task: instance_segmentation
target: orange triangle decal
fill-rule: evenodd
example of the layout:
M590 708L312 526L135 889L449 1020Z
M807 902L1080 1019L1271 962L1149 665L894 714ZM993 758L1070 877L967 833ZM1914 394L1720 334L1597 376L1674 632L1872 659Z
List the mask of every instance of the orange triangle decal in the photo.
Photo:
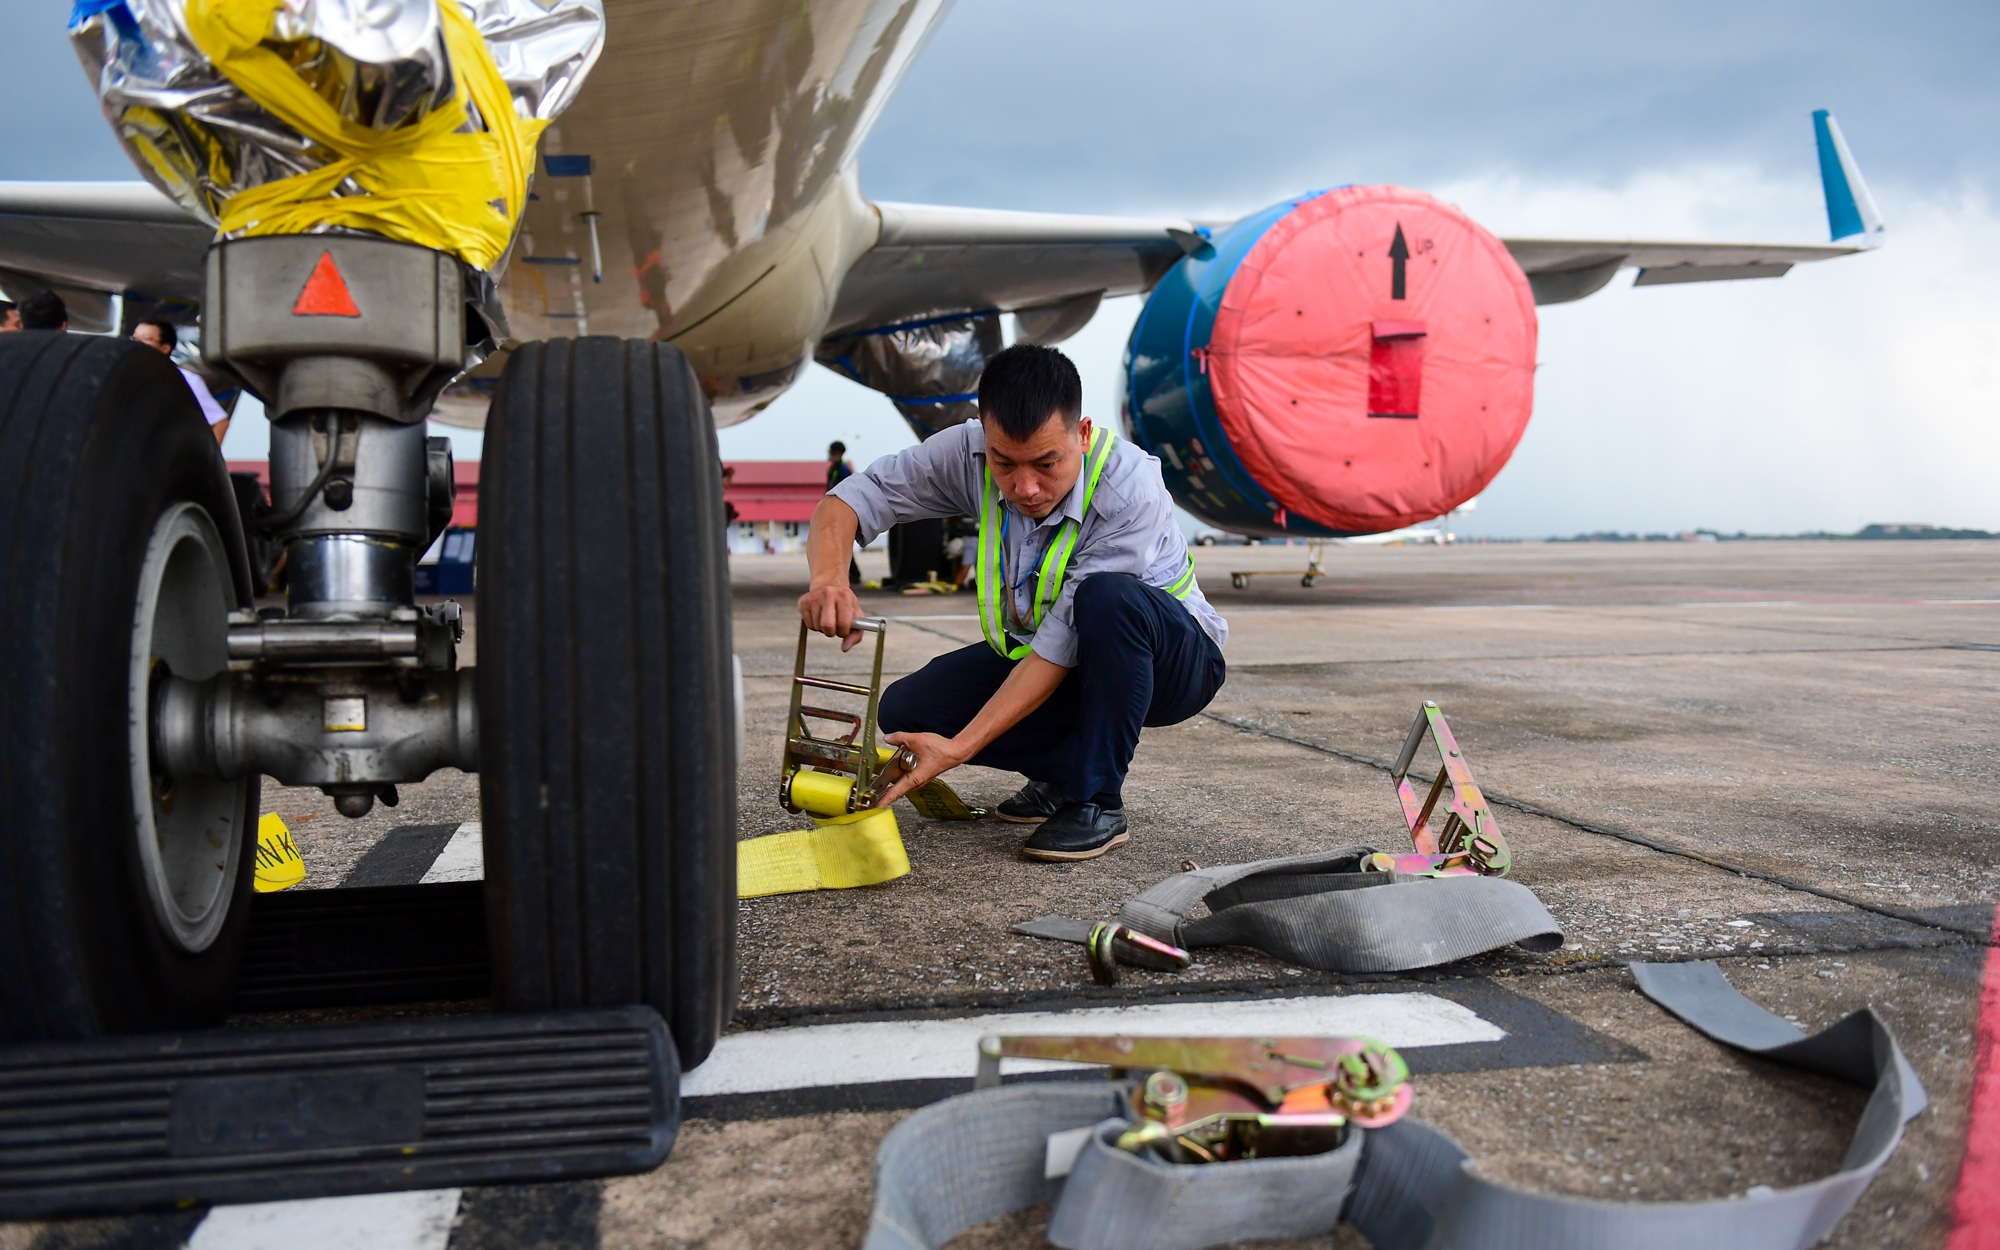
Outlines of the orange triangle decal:
M304 285L292 311L294 315L324 315L357 317L361 314L329 252L323 251L311 274Z

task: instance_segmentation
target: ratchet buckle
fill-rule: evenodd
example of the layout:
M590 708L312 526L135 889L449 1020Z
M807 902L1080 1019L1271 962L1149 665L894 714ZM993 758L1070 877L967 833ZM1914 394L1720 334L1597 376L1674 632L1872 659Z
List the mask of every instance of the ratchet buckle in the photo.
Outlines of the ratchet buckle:
M1116 1139L1118 1148L1184 1164L1317 1154L1340 1147L1350 1124L1376 1129L1394 1123L1408 1111L1414 1096L1406 1063L1394 1049L1366 1038L1169 1038L988 1035L979 1042L978 1089L999 1085L1002 1057L1100 1064L1111 1068L1114 1079L1131 1072L1148 1072L1130 1093L1131 1126Z
M881 692L886 622L878 618L856 618L854 630L875 635L870 679L866 685L806 673L809 631L802 621L796 655L779 787L779 801L790 812L829 816L866 811L918 763L913 750L877 743L877 716ZM972 820L986 815L984 809L970 806L941 778L904 795L921 814L937 820ZM860 713L805 704L807 690L832 692L864 699L864 709ZM814 733L810 722L823 722L847 728L830 737ZM849 779L832 784L821 773Z
M1391 774L1416 848L1414 853L1376 853L1362 863L1363 870L1433 877L1469 875L1505 876L1511 868L1511 852L1437 703L1427 700L1417 716ZM1438 755L1440 768L1426 796L1419 798L1409 774L1427 732ZM1442 824L1434 830L1431 825L1447 783L1452 795L1444 807Z

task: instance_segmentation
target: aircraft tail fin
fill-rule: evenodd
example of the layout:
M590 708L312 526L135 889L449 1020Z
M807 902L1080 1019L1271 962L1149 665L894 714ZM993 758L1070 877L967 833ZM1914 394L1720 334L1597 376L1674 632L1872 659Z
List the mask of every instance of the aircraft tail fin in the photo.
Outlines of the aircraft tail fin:
M1877 247L1885 240L1886 230L1876 206L1836 120L1828 110L1822 109L1812 113L1831 236L1835 242L1849 241L1863 248Z

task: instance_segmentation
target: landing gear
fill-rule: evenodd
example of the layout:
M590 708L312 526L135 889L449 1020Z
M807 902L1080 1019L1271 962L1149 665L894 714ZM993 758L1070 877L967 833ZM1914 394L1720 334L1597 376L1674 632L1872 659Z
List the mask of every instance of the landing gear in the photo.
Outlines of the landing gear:
M165 766L151 739L157 693L170 681L204 682L227 670L229 613L249 606L249 570L230 480L192 398L167 360L151 350L115 340L26 333L0 339L0 522L5 610L0 610L0 1038L11 1041L70 1039L213 1024L221 1020L246 936L258 797L257 776L178 775Z
M602 339L527 345L514 354L489 431L480 584L483 665L458 668L459 605L415 605L414 561L451 517L451 457L422 426L432 396L460 368L473 310L456 260L377 239L333 235L232 240L211 250L206 308L209 360L253 385L272 415L271 500L256 522L286 551L287 606L256 611L235 490L185 386L163 356L126 343L36 334L0 336L0 1041L202 1026L220 1021L246 941L260 777L321 789L343 816L357 817L443 766L480 772L486 843L486 902L495 997L510 1009L652 1006L668 1021L685 1067L706 1057L735 1005L735 786L739 726L714 429L689 364L672 346ZM361 316L336 323L293 311L295 292L325 266L337 268Z
M1313 538L1308 541L1308 565L1299 583L1303 588L1311 589L1319 578L1325 576L1323 562L1325 539ZM1231 586L1238 590L1248 588L1251 578L1259 576L1287 575L1280 571L1257 570L1231 572Z
M525 345L512 354L488 428L482 485L479 692L487 894L496 997L513 1009L649 1004L667 1018L685 1068L705 1059L735 1005L736 739L730 617L716 443L708 408L686 359L671 345L587 338Z

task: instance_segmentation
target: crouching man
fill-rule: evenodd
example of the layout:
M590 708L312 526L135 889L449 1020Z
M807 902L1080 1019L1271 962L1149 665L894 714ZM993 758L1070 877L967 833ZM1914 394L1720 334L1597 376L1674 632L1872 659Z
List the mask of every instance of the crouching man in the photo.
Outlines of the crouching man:
M853 541L869 542L893 524L924 518L974 516L980 521L976 573L983 642L941 656L884 691L878 715L887 741L914 749L919 766L884 797L882 805L962 763L1019 771L1029 783L998 809L1006 820L1040 825L1022 848L1028 858L1053 861L1091 859L1129 840L1120 792L1143 726L1175 725L1204 709L1224 682L1227 624L1203 597L1156 459L1081 415L1081 384L1074 364L1054 349L1020 344L992 358L977 390L980 419L940 432L922 444L882 459L835 486L814 512L809 543L811 588L798 603L807 626L854 646L861 638L851 627L861 609L846 576Z

